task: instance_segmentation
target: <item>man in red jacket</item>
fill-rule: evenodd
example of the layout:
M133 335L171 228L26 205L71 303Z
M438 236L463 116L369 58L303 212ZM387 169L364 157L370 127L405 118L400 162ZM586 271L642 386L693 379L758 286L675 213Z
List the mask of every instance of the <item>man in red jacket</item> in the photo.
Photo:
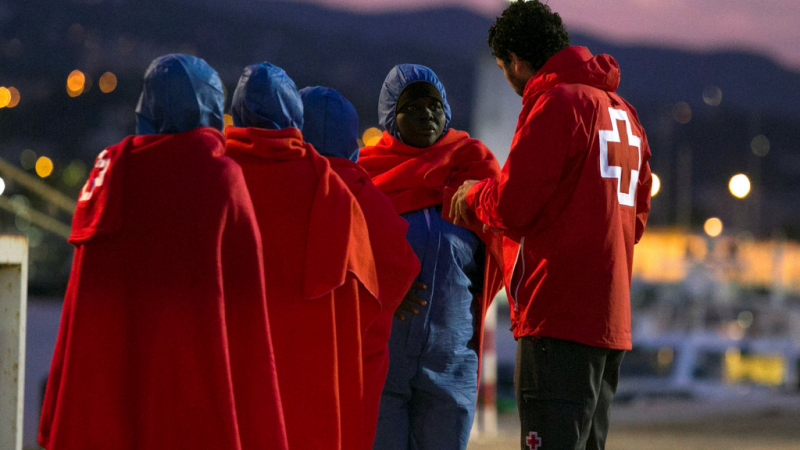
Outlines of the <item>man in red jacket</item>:
M521 449L604 449L609 421L609 408L614 395L624 351L631 349L630 322L630 286L633 246L641 238L650 207L651 174L648 163L650 154L645 133L632 106L615 93L621 75L616 61L608 55L593 56L585 47L569 47L569 37L559 16L537 0L513 2L491 28L488 41L510 85L524 100L509 156L499 180L465 181L452 202L453 217L469 221L465 213L471 209L485 226L505 231L504 250L506 286L512 306L512 329L518 342L515 381L522 429Z

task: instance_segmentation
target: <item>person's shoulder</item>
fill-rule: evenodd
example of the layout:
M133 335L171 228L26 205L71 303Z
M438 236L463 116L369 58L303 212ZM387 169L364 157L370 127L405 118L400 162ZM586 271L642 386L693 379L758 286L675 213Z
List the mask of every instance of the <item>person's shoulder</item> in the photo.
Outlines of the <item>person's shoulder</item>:
M231 158L225 155L211 157L208 163L209 167L219 173L222 178L227 179L237 179L242 176L242 168L238 163Z
M547 101L553 103L566 105L571 104L580 99L605 96L606 92L602 90L585 84L577 83L561 83L544 91L542 97Z
M332 170L347 186L353 194L353 195L358 196L366 182L371 183L369 176L363 168L351 161L340 158L329 158Z
M531 113L537 112L548 111L566 119L572 118L576 120L601 105L608 102L608 92L588 85L577 83L561 83L543 91L533 107Z
M480 140L476 138L471 136L465 131L450 128L447 133L452 135L446 137L453 142L458 142L461 147L467 146L471 146L481 148L481 149L486 148L485 144Z
M222 155L211 158L207 163L209 170L208 183L217 183L216 187L220 192L231 193L246 188L245 180L241 166L228 156Z
M638 114L634 106L622 97L617 94L617 97L625 108L629 111L636 120L639 121Z

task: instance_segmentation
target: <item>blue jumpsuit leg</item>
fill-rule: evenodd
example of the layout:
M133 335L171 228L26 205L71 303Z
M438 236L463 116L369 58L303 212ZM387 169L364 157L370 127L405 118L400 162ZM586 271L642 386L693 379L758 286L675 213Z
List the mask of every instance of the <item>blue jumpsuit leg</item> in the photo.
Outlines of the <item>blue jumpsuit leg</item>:
M403 215L409 223L408 240L423 265L418 280L426 284L428 289L419 293L429 304L420 308L420 314L403 320L394 320L389 346L390 352L389 374L382 394L378 428L373 450L465 450L473 422L477 392L478 355L474 335L478 319L474 293L482 286L482 259L483 245L474 233L443 220L440 208L431 208Z
M443 374L439 373L437 377L422 376L414 383L421 388L414 390L410 414L411 418L412 450L462 450L466 448L473 423L477 393L477 377L464 376L448 377L452 383L445 383ZM477 374L477 354L472 360L459 363L452 367L459 372L466 371L470 374Z
M390 359L389 370L381 397L379 415L375 438L373 446L373 450L409 450L410 422L410 403L412 396L411 382L418 364L418 358L408 357L401 352L393 351L390 344Z
M381 398L378 423L373 450L409 450L411 431L411 402L413 398L412 384L418 370L420 356L427 340L427 328L430 307L420 307L418 315L406 314L406 320L393 319L389 345L389 369ZM428 289L416 293L430 304L435 282L434 276L437 260L438 236L428 231L429 215L421 213L410 213L406 218L409 222L407 238L421 263L421 271L416 280L427 285Z

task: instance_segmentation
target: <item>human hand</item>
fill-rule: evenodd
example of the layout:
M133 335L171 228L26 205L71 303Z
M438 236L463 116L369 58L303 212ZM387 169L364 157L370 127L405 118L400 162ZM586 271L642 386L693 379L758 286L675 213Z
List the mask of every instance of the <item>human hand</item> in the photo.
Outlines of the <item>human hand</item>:
M488 231L498 232L497 233L504 231L502 229L491 227L491 226L487 224L483 224L483 232L485 233Z
M405 315L400 311L405 311L415 315L419 313L419 311L416 305L421 306L426 306L427 302L412 292L415 290L426 290L427 286L420 282L414 282L400 305L394 313L394 316L401 320L405 320Z
M468 214L470 210L466 202L466 198L468 191L480 180L467 180L461 185L453 196L451 202L449 218L454 224L466 227L470 221Z

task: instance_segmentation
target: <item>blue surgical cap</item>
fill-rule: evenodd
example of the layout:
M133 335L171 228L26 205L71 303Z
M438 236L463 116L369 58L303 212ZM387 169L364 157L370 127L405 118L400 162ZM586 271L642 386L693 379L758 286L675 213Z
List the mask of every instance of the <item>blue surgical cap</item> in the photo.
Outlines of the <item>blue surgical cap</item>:
M445 89L434 72L430 69L424 66L412 64L401 64L396 66L390 71L385 80L380 94L378 112L379 124L395 138L400 138L396 123L396 108L398 99L405 88L409 85L416 82L428 82L440 92L445 114L444 131L447 131L451 116L451 111L446 98Z

